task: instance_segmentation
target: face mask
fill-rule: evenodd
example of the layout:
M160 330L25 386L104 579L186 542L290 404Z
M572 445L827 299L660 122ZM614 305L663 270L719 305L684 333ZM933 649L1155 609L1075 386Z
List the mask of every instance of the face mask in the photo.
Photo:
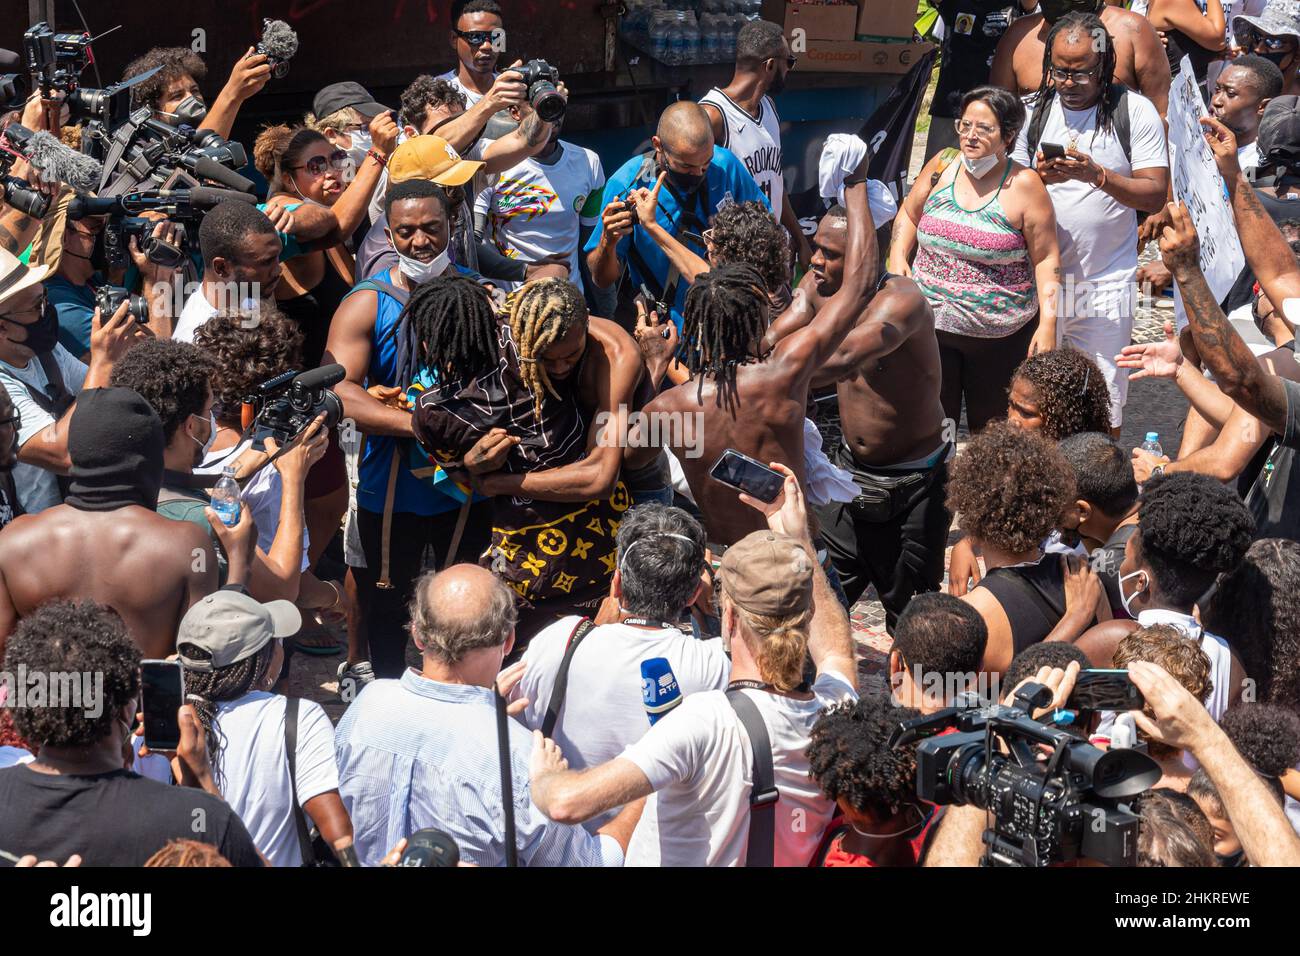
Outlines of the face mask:
M962 160L963 165L968 174L975 178L980 178L992 170L1000 161L1000 157L996 154L991 154L987 156L975 159L971 159L963 155Z
M191 439L197 444L201 444L201 450L202 458L205 459L215 441L218 430L218 425L214 413L210 411L208 418L210 429L207 439L201 443L191 435ZM196 418L199 416L193 415L191 416Z
M167 117L167 122L172 125L187 125L195 127L203 120L207 112L206 104L195 95L191 94L181 101L172 113L162 112L163 116Z
M38 355L50 352L58 342L59 325L57 312L53 305L47 303L41 318L36 322L22 327L26 337L22 339L14 339L10 333L6 333L9 340L15 344L24 346ZM21 323L9 322L10 328L17 326Z
M1137 595L1147 591L1147 584L1130 595L1126 595L1124 587L1124 582L1129 579L1141 575L1145 576L1147 572L1140 570L1121 576L1118 580L1121 602L1126 613L1132 618L1136 620L1137 614L1131 610L1130 603Z
M1285 51L1274 52L1269 51L1255 54L1262 57L1281 68L1283 63L1292 53Z
M442 274L448 266L450 261L446 249L428 263L398 253L400 271L415 284L423 283Z
M670 169L665 163L658 163L656 171L658 174L667 173L667 181L673 186L674 190L683 196L690 196L697 192L705 182L706 177L702 175L686 174Z
M364 161L368 152L373 147L372 138L368 130L354 131L351 134L351 146L347 151L354 164L359 168Z

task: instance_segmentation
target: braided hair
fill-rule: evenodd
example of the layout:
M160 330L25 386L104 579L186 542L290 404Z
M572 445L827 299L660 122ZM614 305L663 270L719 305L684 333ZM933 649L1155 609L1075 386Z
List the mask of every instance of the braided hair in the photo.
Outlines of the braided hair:
M682 336L681 356L691 375L699 377L699 388L702 395L704 374L718 380L720 404L724 394L734 396L737 366L761 360L757 351L769 324L769 300L763 275L750 264L736 262L724 264L698 276L686 295Z
M546 278L527 283L514 292L507 304L507 316L515 344L519 351L521 377L534 396L536 410L540 417L544 392L548 392L557 399L561 399L550 381L541 357L545 351L562 339L578 323L587 324L588 313L583 295L572 282L559 278Z
M414 353L420 366L434 371L440 383L444 384L471 379L496 365L498 353L496 322L490 294L485 287L467 276L452 273L434 278L415 287L403 312Z
M199 720L205 731L206 745L215 780L219 788L224 789L225 784L222 760L225 744L225 736L216 725L217 705L221 702L238 700L256 688L265 678L273 659L275 642L269 642L259 652L226 667L204 672L186 669L184 674L186 696L191 699ZM193 645L185 644L182 653L193 660L205 659L207 652Z
M1087 35L1102 43L1099 81L1102 92L1097 114L1097 131L1112 130L1112 120L1124 88L1114 82L1116 55L1114 42L1098 14L1075 11L1062 16L1050 29L1045 41L1042 76L1039 88L1034 96L1035 117L1046 117L1056 90L1051 78L1051 59L1055 41L1062 33L1070 36ZM1041 120L1035 125L1041 130Z

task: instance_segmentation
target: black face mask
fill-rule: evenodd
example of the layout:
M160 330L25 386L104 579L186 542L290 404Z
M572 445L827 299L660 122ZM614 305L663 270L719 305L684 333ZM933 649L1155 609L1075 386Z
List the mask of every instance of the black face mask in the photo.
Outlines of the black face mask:
M1065 15L1072 12L1096 13L1102 5L1095 0L1040 0L1040 8L1047 23L1054 24Z
M39 355L52 351L58 342L59 325L57 310L48 301L40 319L32 324L21 326L25 331L26 338L20 340L10 337L10 341L15 344L24 346ZM12 321L8 323L11 328L21 324Z
M693 195L703 186L706 180L706 176L683 173L673 170L660 160L656 167L656 174L667 173L667 181L679 195L685 197Z
M1282 51L1274 52L1266 51L1264 52L1255 54L1273 63L1281 68L1284 61L1293 55L1291 51Z
M206 116L207 110L205 103L197 96L189 95L178 104L172 113L163 113L166 122L174 126L187 125L195 128Z

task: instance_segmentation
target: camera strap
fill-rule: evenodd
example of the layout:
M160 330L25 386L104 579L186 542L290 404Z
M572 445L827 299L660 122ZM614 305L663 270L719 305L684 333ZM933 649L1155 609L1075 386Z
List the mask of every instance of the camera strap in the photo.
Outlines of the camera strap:
M750 816L745 867L773 867L775 850L775 811L780 795L775 783L772 747L766 724L754 702L739 687L728 691L726 696L750 741L753 757L752 783L750 799Z
M291 789L291 801L297 838L303 866L315 866L317 861L305 816L298 799L296 781L296 752L299 699L295 697L286 697L285 734L284 738Z
M541 727L544 737L551 738L557 723L567 690L567 681L573 657L580 643L596 626L594 622L587 618L582 618L571 633L557 671L546 713Z
M506 866L515 867L519 866L513 794L513 784L508 725L507 702L494 681L492 690L496 712L496 719L498 735L498 745L503 813Z

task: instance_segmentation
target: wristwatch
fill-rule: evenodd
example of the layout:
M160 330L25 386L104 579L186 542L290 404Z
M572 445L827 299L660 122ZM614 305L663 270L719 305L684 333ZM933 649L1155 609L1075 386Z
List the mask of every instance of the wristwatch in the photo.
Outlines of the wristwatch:
M1152 467L1149 478L1163 477L1165 472L1165 464L1158 464Z

